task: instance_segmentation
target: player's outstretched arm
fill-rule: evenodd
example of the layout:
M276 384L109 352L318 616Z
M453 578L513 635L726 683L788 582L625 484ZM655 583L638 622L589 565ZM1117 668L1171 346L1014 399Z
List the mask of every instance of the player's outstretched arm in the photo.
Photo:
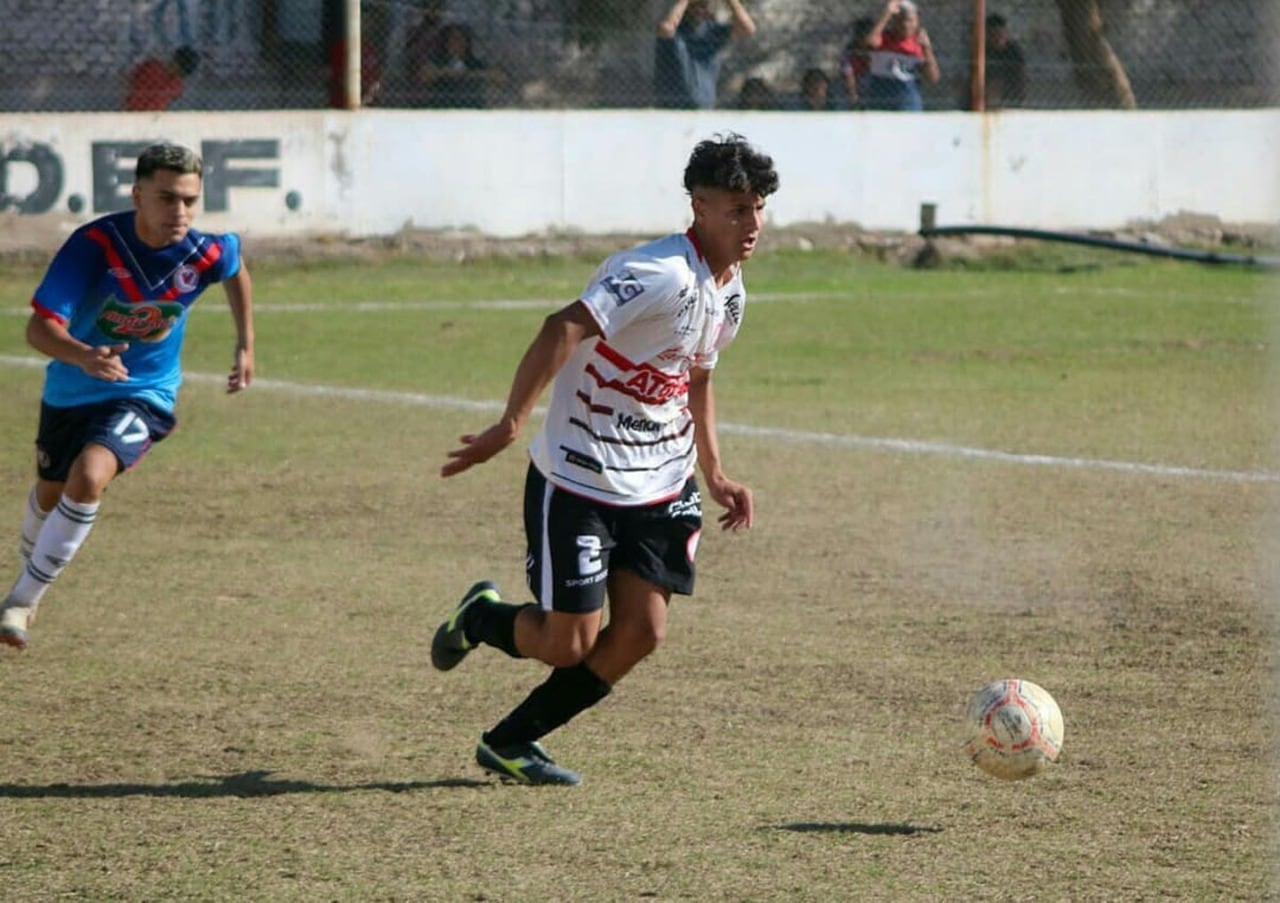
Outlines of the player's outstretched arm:
M752 491L746 486L726 476L721 465L716 427L716 409L710 369L694 368L690 374L689 408L695 423L695 440L699 465L707 492L715 502L726 510L717 518L723 529L736 530L752 527L754 520L754 507Z
M600 333L599 326L583 304L574 302L546 318L539 332L527 349L517 368L503 415L497 422L481 433L464 435L460 439L462 446L447 453L449 460L441 468L441 476L449 478L493 457L515 441L532 413L538 397L582 341Z
M236 275L224 281L224 288L235 326L237 338L232 366L228 377L227 392L234 393L246 388L251 384L254 372L254 327L252 297L252 281L246 265L242 262Z

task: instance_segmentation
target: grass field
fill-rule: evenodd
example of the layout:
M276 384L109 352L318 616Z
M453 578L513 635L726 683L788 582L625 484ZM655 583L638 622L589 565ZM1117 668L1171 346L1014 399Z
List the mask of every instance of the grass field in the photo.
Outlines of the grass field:
M1024 900L1277 899L1272 693L1274 529L1273 286L1254 273L1100 256L1092 268L916 272L835 254L774 251L752 260L744 330L715 375L727 465L757 490L758 526L748 534L704 537L697 594L674 602L668 641L604 702L547 739L553 755L585 776L578 789L518 788L489 779L471 761L476 737L542 679L543 667L484 649L448 675L431 671L426 648L435 625L474 578L492 577L515 599L523 593L519 450L448 482L436 473L459 434L487 424L539 319L578 291L595 260L494 260L447 266L391 256L376 263L256 263L259 385L240 397L220 394L232 333L218 289L207 294L190 327L180 429L110 490L93 536L45 601L29 653L0 655L0 882L5 900ZM1031 678L1054 693L1066 717L1061 763L1028 783L1003 784L980 773L961 755L961 713L974 688L1004 675ZM7 512L13 568L41 378L22 336L23 310L39 272L0 265L0 512Z

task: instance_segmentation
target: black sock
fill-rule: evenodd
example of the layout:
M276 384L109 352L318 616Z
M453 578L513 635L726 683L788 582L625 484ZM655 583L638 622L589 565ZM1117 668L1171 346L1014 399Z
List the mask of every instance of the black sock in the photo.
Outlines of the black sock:
M492 729L483 735L484 742L493 747L505 747L534 741L566 723L576 715L600 701L610 693L611 687L588 668L584 662L572 667L555 669L544 683L535 688L526 699Z
M514 634L516 616L524 607L529 607L533 603L519 604L512 604L481 599L471 604L463 614L463 631L469 643L484 643L499 649L514 658L523 658L516 648Z

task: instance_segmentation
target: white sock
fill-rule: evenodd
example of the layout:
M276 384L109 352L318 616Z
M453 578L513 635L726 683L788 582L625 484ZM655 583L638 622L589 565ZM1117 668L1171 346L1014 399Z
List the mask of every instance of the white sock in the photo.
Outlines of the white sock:
M24 517L22 526L19 551L24 563L29 561L40 531L49 513L40 509L37 500L35 487L33 486L29 494L28 503Z
M63 495L53 512L49 513L38 535L29 561L12 588L6 601L21 606L35 606L49 586L65 568L77 552L92 528L100 503L86 504L77 503Z

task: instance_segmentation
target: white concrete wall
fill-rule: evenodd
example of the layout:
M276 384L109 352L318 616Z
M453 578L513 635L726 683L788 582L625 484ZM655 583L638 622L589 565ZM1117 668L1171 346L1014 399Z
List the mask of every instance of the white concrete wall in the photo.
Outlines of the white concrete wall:
M775 157L783 187L769 203L770 222L780 225L819 221L855 223L874 229L913 231L923 202L937 203L939 225L980 224L1062 229L1112 228L1181 212L1208 214L1235 223L1274 222L1280 213L1280 111L936 113L926 115L623 111L516 112L375 110L361 113L312 112L117 114L0 114L0 159L7 159L0 182L0 216L67 229L97 213L92 147L167 138L200 148L210 141L267 141L273 150L267 157L232 159L206 176L206 197L223 178L227 209L203 214L202 227L266 236L321 232L367 236L393 233L406 225L429 229L468 228L499 237L549 231L660 233L684 223L688 211L680 177L694 142L725 129L739 131ZM35 168L15 158L39 143L63 164L56 202L45 211L14 212L37 195Z

